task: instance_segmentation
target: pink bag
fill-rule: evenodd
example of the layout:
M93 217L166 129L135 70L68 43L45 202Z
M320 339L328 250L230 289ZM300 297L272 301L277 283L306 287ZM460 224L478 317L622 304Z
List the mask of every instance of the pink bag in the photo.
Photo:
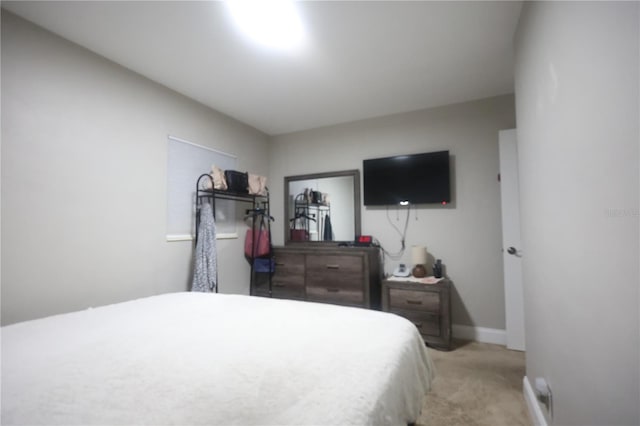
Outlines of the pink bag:
M309 239L309 232L303 229L291 229L290 232L290 237L291 241L308 241Z
M297 217L291 222L292 226L290 230L290 241L309 241L310 234L306 228L304 220L299 217Z
M261 227L247 230L245 238L245 247L244 249L246 257L251 258L259 257L268 255L270 252L270 243L268 230Z

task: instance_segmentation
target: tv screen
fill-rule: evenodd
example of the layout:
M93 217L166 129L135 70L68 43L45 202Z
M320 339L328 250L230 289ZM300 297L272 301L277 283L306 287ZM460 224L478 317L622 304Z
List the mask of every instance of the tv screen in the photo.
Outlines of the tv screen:
M411 204L425 204L438 203L445 204L450 202L449 165L449 151L434 152L363 160L364 205L370 206L377 205L393 205L407 202Z

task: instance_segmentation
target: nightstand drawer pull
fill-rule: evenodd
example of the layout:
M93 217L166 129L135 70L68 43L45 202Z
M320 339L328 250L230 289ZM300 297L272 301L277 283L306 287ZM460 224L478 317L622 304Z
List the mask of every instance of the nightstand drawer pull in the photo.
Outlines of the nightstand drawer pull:
M416 305L422 305L422 301L420 300L410 300L408 299L406 300L407 304Z
M337 288L326 288L327 292L336 293L337 293L341 290Z
M339 265L337 264L327 264L326 267L328 269L339 269Z

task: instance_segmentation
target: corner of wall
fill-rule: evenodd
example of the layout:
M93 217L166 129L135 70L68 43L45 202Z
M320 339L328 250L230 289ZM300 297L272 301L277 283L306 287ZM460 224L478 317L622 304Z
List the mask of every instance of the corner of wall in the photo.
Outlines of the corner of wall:
M466 325L452 324L452 333L455 339L470 340L485 343L496 344L506 346L506 331L501 329L495 329L491 328L468 326Z

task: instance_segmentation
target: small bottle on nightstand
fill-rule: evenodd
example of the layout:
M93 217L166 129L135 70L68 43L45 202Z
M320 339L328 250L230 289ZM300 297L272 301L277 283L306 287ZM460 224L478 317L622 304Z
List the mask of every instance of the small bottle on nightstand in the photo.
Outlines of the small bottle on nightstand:
M441 259L438 259L434 265L433 268L434 277L437 278L441 278L442 276L442 266Z

